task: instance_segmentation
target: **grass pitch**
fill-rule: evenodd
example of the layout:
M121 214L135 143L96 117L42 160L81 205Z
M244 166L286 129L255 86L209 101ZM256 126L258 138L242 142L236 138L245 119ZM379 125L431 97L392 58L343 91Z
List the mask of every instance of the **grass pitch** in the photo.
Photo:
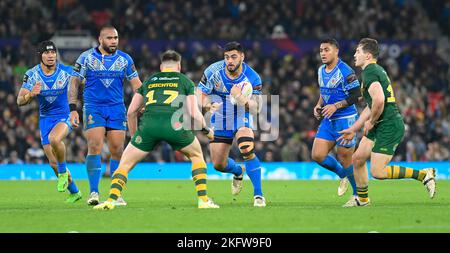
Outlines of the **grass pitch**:
M340 207L349 199L350 191L343 197L337 197L338 181L263 181L263 188L268 204L266 208L253 208L252 189L251 182L246 180L241 194L236 197L231 196L230 181L208 181L208 193L222 208L201 210L196 208L197 200L193 182L185 180L129 180L124 193L128 206L120 207L110 211L95 211L86 204L88 189L88 181L77 181L78 186L83 194L83 199L74 204L63 203L67 194L56 192L56 181L0 181L0 232L54 232L59 233L74 232L147 232L208 233L219 232L224 233L249 232L253 233L304 232L312 233L331 232L350 232L365 233L374 231L381 232L450 232L450 180L437 181L437 193L434 199L429 199L426 190L422 184L413 180L370 181L369 190L372 206L357 208L344 208ZM109 188L109 179L102 179L100 187L102 200L106 199Z

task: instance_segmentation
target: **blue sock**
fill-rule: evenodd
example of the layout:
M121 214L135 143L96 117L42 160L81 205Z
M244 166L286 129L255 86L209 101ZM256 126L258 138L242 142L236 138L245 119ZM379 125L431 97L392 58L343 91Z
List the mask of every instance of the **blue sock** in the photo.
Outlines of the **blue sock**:
M341 164L332 156L331 155L327 155L327 156L323 162L319 163L321 166L337 174L340 178L344 178L347 174L345 170Z
M114 173L117 169L119 165L119 161L117 160L110 159L110 176L112 177Z
M58 172L59 173L66 173L66 163L65 161L61 163L59 162L57 162Z
M240 176L242 174L242 170L241 166L236 165L235 161L233 159L229 158L228 159L228 163L226 167L224 172L229 173L231 173L235 175L236 176Z
M69 184L67 189L68 189L71 194L77 193L79 191L73 179L72 178L72 182Z
M261 182L261 170L259 158L255 156L253 159L247 160L245 161L246 171L246 172L250 179L253 185L254 189L254 196L263 196Z
M99 155L87 155L86 160L86 164L89 182L90 188L90 192L99 192L98 187L101 176L101 156Z
M357 189L355 180L353 172L353 165L350 165L349 167L345 169L347 173L347 177L352 187L353 191L353 195L357 195Z

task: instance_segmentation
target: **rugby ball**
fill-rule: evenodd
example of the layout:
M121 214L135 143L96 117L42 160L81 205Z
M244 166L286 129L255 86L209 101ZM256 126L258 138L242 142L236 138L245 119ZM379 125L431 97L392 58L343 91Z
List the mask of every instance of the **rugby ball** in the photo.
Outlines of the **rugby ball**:
M253 89L252 84L246 81L236 84L241 90L241 94L249 99L251 98L253 91ZM230 101L233 105L236 104L236 101L233 96L230 96Z

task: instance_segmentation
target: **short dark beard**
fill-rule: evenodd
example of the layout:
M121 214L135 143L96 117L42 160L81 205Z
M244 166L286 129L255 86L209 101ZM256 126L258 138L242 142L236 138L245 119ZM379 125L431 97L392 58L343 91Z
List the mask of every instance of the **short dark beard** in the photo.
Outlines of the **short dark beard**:
M231 73L237 72L235 71L238 70L242 63L241 61L237 66L236 64L236 66L233 70L229 70L227 67L227 70Z
M112 54L116 52L117 50L117 45L114 50L111 50L110 47L102 46L103 50L107 52L108 54Z

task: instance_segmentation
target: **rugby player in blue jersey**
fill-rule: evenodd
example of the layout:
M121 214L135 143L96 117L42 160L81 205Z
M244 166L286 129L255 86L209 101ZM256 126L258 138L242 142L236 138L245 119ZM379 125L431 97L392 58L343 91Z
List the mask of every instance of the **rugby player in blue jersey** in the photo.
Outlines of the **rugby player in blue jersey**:
M69 118L69 107L67 97L70 77L74 74L72 67L63 65L57 61L57 49L55 45L52 41L44 41L39 44L37 53L41 63L26 71L24 76L22 85L17 98L17 105L22 106L29 104L36 96L39 100L39 110L40 114L39 125L43 148L51 166L58 178L57 190L60 192L67 190L71 193L65 201L72 204L82 198L82 194L78 189L66 165L66 154L65 145L62 140L69 134L72 129Z
M79 123L79 116L77 111L78 95L78 89L83 81L85 85L83 93L84 102L83 111L83 123L88 146L88 153L86 159L86 164L90 188L90 195L87 201L88 205L97 205L99 201L99 191L98 187L101 176L101 153L105 137L111 154L110 167L110 173L112 177L117 168L123 151L127 126L127 116L123 93L124 79L128 80L135 91L142 85L132 59L129 55L118 49L119 39L117 30L111 26L106 26L101 29L99 36L99 46L90 49L82 53L77 60L74 68L76 77L72 79L69 95L71 122L76 128ZM119 198L114 205L127 205L123 198Z
M325 168L337 174L341 179L337 195L342 196L347 190L349 182L353 189L353 194L350 200L352 201L356 195L356 186L353 174L352 156L356 143L356 137L351 141L344 145L336 141L340 137L339 131L346 129L353 124L357 120L358 114L355 104L361 96L360 85L358 80L353 70L344 62L339 57L339 45L337 41L332 38L321 40L320 47L320 56L323 64L318 68L318 81L320 88L320 95L318 103L314 108L314 116L321 121L313 144L312 153L312 159ZM337 145L338 161L328 153Z
M261 98L262 82L259 74L244 62L244 50L242 45L237 42L230 42L224 46L224 60L219 61L210 65L204 72L203 76L198 86L197 93L200 99L202 106L208 110L212 109L211 125L215 131L215 138L210 143L211 158L215 169L222 172L233 174L233 179L231 187L232 194L236 195L241 192L244 172L246 171L254 187L254 206L259 207L263 207L267 205L262 191L261 180L261 171L260 162L254 151L254 134L252 128L252 116L249 111L256 112L260 109L261 103ZM229 158L229 153L234 137L236 137L239 150L244 160L245 166L237 165L233 159ZM246 82L253 86L253 96L249 99L242 95L239 86ZM231 103L231 97L235 98L236 104Z

